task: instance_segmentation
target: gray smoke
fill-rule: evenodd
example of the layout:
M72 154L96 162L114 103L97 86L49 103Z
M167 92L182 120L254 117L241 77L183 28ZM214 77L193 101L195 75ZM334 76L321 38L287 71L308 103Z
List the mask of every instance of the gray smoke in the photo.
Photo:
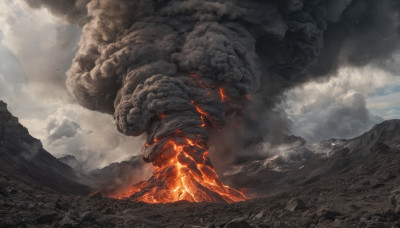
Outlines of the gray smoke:
M357 67L370 64L393 71L389 61L399 49L400 35L399 19L400 7L400 2L395 0L373 1L356 0L324 1L279 1L280 13L289 27L283 37L276 37L267 33L257 38L256 51L261 60L262 66L261 88L255 96L251 109L253 115L246 118L245 123L242 127L246 133L242 139L244 146L263 140L275 142L277 136L286 134L290 121L286 120L286 115L282 111L280 115L273 115L273 123L281 123L281 131L271 131L269 126L271 121L270 115L271 111L276 112L275 105L285 99L284 92L306 82L324 79L336 74L338 68L342 66L353 66ZM303 5L293 12L295 5Z
M159 156L160 149L170 138L179 135L207 144L208 136L203 123L210 129L218 129L224 125L226 114L236 113L240 115L248 100L246 96L256 90L258 83L254 37L239 20L245 17L245 13L236 5L229 2L185 1L172 1L166 4L144 1L93 1L88 4L88 11L91 21L83 27L83 33L79 50L68 73L67 83L72 92L85 107L109 113L113 113L119 130L128 135L139 135L144 133L148 135L147 143L151 145L144 152L145 159L154 163ZM220 89L229 97L222 101Z
M51 13L62 18L71 23L76 24L83 26L88 20L86 6L90 0L25 0L30 7L35 8L40 8L45 7L50 10Z
M244 122L240 130L244 132L242 140L245 144L275 133L280 127L276 123L282 123L282 135L289 123L274 106L282 100L285 91L302 83L331 75L340 66L374 64L381 67L399 46L399 19L400 3L396 0L342 0L338 1L318 0L116 0L63 1L27 0L32 5L50 7L51 11L77 24L85 21L79 49L67 74L67 86L82 105L90 109L114 115L118 129L126 135L147 134L147 143L151 145L144 150L145 159L154 163L159 156L159 148L172 137L183 136L207 143L210 133L218 132L227 121ZM69 7L67 11L59 12L60 6ZM275 123L274 132L269 131L271 123ZM224 92L225 98L220 95L220 88ZM247 105L253 100L252 106Z

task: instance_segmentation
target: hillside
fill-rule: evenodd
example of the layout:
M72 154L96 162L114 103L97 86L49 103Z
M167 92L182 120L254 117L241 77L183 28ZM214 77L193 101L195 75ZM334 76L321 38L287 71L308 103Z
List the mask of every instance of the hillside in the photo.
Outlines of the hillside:
M60 192L78 194L85 194L89 193L89 188L75 181L77 178L74 172L70 167L59 161L49 153L43 149L41 142L30 135L28 130L19 123L17 118L11 115L11 113L7 110L7 106L4 102L0 101L0 171L16 179L29 184L33 184L46 187Z

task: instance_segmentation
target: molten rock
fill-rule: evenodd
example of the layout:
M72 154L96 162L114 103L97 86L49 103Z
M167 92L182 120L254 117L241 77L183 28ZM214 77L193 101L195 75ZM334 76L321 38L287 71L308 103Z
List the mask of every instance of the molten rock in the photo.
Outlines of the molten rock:
M132 195L131 198L135 201L142 201L150 203L163 203L184 200L192 202L220 202L224 201L230 203L245 200L246 198L243 194L223 184L218 177L209 160L207 150L188 138L178 141L171 140L164 144L162 150L166 155L157 161L158 167L155 171L153 177L147 182L143 182L133 186L126 192L117 196L118 198Z

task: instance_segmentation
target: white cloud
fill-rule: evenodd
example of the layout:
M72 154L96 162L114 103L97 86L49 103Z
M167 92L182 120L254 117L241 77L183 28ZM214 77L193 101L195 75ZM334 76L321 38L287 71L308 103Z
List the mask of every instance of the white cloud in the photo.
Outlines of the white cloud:
M329 80L321 82L311 82L287 92L287 99L286 103L282 105L293 122L292 124L291 133L305 138L310 141L317 141L332 138L349 138L357 136L370 128L382 119L376 116L377 112L370 112L369 108L374 111L379 105L390 104L395 107L400 105L391 96L391 99L381 97L386 103L379 103L378 100L368 99L377 89L396 83L400 83L400 77L396 77L382 70L368 66L366 67L357 69L353 68L343 68L339 70L338 75L330 78ZM396 96L394 92L389 95Z
M140 154L141 149L143 142L140 137L128 137L118 132L111 116L105 114L95 113L85 109L78 105L67 105L57 110L54 114L49 116L46 122L47 136L43 141L44 147L57 156L60 156L68 154L73 155L82 163L87 170L104 167L110 163L128 159L132 156Z

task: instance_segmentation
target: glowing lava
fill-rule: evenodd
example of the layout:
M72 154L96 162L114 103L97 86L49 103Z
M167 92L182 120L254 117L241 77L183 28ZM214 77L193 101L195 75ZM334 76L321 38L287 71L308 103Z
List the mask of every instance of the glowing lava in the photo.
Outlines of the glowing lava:
M162 203L173 202L181 200L185 200L191 202L226 202L231 203L246 200L246 198L242 193L223 184L212 167L208 157L208 153L203 146L192 140L185 138L181 138L176 141L171 139L164 145L163 149L167 154L174 153L169 160L154 171L154 175L146 182L142 182L133 186L125 192L113 197L120 198L129 196L133 201L141 201L149 203ZM205 151L204 153L199 153L199 151Z
M224 101L226 97L224 90L221 88L219 88L220 98L221 96L221 101Z

